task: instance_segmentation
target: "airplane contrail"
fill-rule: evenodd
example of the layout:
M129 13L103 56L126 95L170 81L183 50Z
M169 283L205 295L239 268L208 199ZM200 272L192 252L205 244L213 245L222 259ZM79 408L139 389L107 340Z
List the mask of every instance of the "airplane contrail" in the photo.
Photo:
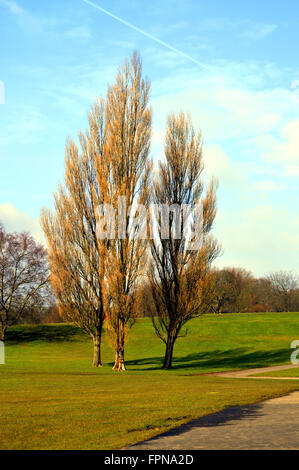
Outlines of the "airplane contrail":
M204 64L190 56L186 54L182 51L168 44L134 25L124 20L98 5L88 0L83 0L83 2L99 10L118 21L132 29L147 37L168 49L182 56L192 62L207 70L211 70L211 67Z

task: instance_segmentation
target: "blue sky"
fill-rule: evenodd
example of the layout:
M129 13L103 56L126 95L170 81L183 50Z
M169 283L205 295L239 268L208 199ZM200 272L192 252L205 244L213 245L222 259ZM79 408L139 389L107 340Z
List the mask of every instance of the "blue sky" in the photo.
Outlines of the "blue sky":
M162 158L165 121L168 112L182 109L191 113L194 125L203 132L206 181L213 174L219 178L218 213L214 233L223 245L224 255L216 262L220 266L242 266L259 276L281 268L298 272L299 260L298 180L299 176L299 73L298 54L299 32L299 2L292 0L283 2L270 0L243 2L237 1L164 0L145 2L141 0L93 0L95 4L182 52L178 53L164 46L81 0L54 0L47 2L36 0L0 0L0 80L5 87L4 104L0 104L0 218L9 230L30 230L38 240L43 240L38 220L41 206L52 207L52 194L63 177L65 140L68 135L75 137L78 130L86 128L86 113L96 96L105 94L108 83L113 81L118 67L136 48L142 55L145 73L152 81L153 132L152 155L155 159ZM193 62L182 54L192 57Z

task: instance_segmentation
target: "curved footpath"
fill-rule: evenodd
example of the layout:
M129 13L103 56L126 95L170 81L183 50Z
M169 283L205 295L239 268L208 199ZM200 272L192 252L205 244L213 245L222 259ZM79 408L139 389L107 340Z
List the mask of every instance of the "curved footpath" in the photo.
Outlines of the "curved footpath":
M296 368L298 369L299 365L279 365L281 366L276 366L261 368L248 369L236 371L220 372L207 374L207 375L223 377L238 378L251 378L258 379L256 378L263 379L275 379L282 380L280 379L289 380L298 380L299 377L272 377L268 376L264 377L256 377L255 374L259 374L267 372L271 372Z
M284 396L268 400L252 405L231 407L225 410L205 416L162 434L153 438L130 447L130 450L247 450L299 450L299 390ZM265 368L228 372L208 374L223 377L252 378L252 374L289 369L297 366L278 366ZM299 379L284 377L257 377L264 379Z

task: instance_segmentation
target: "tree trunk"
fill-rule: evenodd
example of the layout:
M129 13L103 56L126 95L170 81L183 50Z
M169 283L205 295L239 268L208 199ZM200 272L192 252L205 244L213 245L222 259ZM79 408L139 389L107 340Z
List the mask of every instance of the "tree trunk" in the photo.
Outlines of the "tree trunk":
M175 340L174 334L170 333L167 340L166 347L165 356L164 358L163 369L170 369L172 366L173 352Z
M113 370L122 371L126 371L126 369L124 361L124 351L123 349L119 349L115 351L115 362L113 368Z
M125 326L121 320L118 320L118 326L116 334L116 338L115 357L115 364L114 362L113 370L122 371L126 371L124 360L125 340Z
M3 341L4 342L6 330L6 327L2 325L0 325L0 341Z
M101 327L96 329L96 333L94 333L92 337L93 339L94 346L93 365L95 367L100 367L102 366L101 357L101 339L102 329Z

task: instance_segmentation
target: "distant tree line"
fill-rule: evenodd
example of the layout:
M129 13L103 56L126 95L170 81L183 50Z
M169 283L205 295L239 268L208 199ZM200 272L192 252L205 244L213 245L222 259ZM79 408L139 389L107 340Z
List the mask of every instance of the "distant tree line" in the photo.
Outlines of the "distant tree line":
M213 270L214 276L213 292L210 298L206 311L210 313L220 314L227 313L266 312L299 312L299 286L298 277L291 272L287 271L274 272L264 277L255 277L248 270L240 268L228 267L226 268ZM149 283L144 283L140 288L140 295L143 299L140 314L141 316L150 317L153 313L153 300Z
M291 272L285 271L273 272L265 277L257 278L252 275L249 271L239 268L225 268L216 270L216 281L215 286L214 301L212 305L212 311L216 313L253 312L286 312L299 311L299 289L298 278Z

